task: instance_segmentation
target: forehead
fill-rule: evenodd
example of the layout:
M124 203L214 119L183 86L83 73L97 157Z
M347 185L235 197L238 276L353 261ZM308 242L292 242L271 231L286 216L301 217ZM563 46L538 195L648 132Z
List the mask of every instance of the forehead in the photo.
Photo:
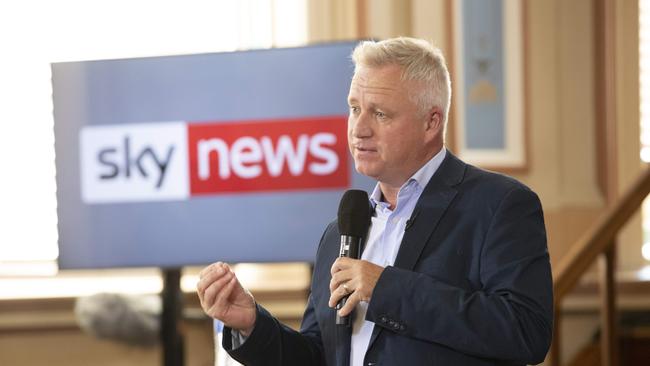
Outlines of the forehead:
M380 67L358 67L352 79L350 89L350 96L353 97L358 93L383 95L381 94L392 95L396 93L400 93L406 89L406 83L401 79L402 71L400 67L395 65L389 65Z

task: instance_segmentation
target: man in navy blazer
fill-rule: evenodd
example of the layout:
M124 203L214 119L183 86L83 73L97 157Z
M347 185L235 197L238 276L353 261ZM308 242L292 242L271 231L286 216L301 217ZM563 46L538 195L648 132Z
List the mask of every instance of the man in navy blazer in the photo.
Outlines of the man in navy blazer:
M442 53L427 42L409 38L396 38L377 42L362 42L354 51L355 72L349 94L348 140L357 171L379 181L370 198L374 213L361 259L338 258L340 236L336 222L331 222L323 234L318 250L309 299L300 332L287 328L255 302L250 293L243 288L228 265L219 262L206 267L201 273L197 289L204 312L226 324L222 345L233 358L246 365L524 365L542 362L550 345L553 316L552 280L541 204L536 194L514 179L465 164L444 148L444 134L451 94L449 76ZM336 326L334 306L345 296L349 298L339 314L353 316L353 327Z

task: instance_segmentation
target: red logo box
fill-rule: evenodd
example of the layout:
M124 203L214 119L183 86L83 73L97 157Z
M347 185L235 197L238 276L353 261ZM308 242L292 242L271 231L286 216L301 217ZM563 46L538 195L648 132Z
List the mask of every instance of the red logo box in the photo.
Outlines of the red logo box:
M350 179L346 133L347 129L347 116L335 116L333 117L314 117L298 119L255 121L221 123L213 122L197 122L188 124L188 142L191 190L191 195L263 191L275 191L330 188L348 188Z

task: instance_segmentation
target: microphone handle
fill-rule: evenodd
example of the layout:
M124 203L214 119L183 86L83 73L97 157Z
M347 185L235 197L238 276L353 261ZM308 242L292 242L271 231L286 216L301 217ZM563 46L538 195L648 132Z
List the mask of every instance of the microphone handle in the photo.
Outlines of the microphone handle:
M346 257L356 259L361 259L361 238L347 235L341 235L340 250L339 257ZM336 325L340 325L350 327L351 323L350 315L344 316L339 316L338 312L345 304L349 295L347 295L341 299L338 303L336 307L337 312L336 317Z

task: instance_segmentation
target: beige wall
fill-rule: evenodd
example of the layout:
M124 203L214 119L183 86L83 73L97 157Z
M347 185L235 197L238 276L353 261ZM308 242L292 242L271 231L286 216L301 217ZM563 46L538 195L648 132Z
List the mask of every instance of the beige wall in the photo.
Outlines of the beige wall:
M308 2L308 38L310 43L317 43L326 41L343 40L350 40L357 39L358 30L357 25L358 14L356 1L336 0L312 0Z
M642 169L639 157L640 145L639 138L640 134L639 89L639 55L638 4L637 0L618 0L616 9L617 15L616 20L617 34L616 43L617 60L616 71L617 75L616 96L617 107L616 114L617 119L618 167L619 193L625 191L636 178ZM619 247L619 261L623 268L632 269L648 264L641 255L642 236L641 215L637 214L630 222L619 237L618 243Z
M530 150L529 171L515 175L538 192L545 208L548 230L550 253L555 264L573 243L599 215L604 204L604 198L598 188L595 137L594 95L593 28L592 1L587 0L571 1L528 1L528 49L529 116L528 127Z
M448 43L447 32L449 25L446 18L447 8L446 0L412 0L411 5L412 23L410 28L411 32L410 36L426 39L430 41L443 50L444 54L450 54L451 50Z

